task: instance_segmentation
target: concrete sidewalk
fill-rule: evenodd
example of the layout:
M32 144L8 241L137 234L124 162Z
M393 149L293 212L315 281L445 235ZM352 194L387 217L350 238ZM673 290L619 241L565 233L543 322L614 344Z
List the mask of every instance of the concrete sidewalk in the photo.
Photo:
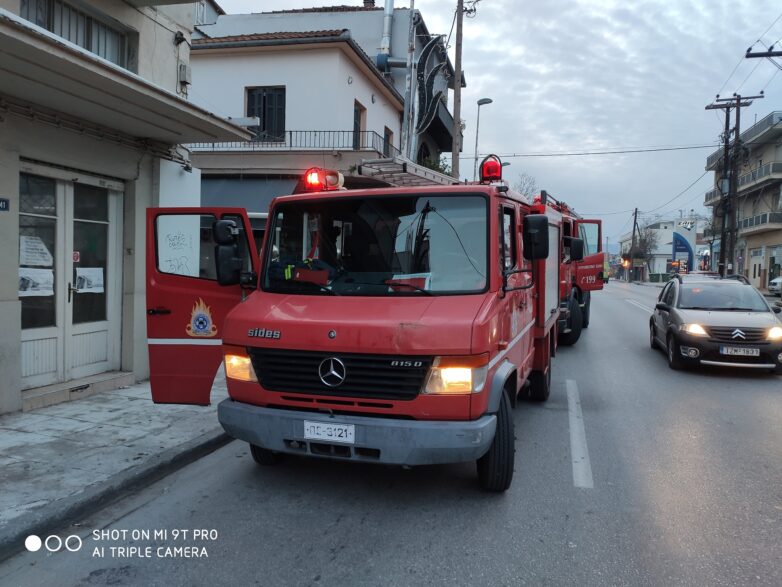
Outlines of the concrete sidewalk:
M128 489L146 484L230 441L217 421L216 405L227 396L224 376L220 372L212 389L212 406L156 405L152 403L148 382L36 410L0 416L0 560L23 549L25 537L30 534L42 534L116 498Z

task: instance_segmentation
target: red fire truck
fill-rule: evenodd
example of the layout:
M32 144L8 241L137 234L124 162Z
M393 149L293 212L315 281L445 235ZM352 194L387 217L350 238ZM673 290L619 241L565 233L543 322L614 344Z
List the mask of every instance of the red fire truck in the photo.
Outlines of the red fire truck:
M550 206L534 205L501 181L501 162L493 156L482 163L480 183L425 187L340 190L339 174L313 169L304 177L310 193L279 197L272 201L260 256L253 242L250 224L242 208L160 208L147 210L147 307L152 398L159 403L209 404L211 384L220 365L224 361L229 397L218 405L218 418L229 435L249 443L253 458L262 465L274 464L286 453L387 464L412 465L476 461L479 481L486 490L503 491L510 486L514 468L514 427L511 410L520 396L544 402L549 395L559 307L559 255L563 216Z
M561 310L558 331L558 343L564 345L572 345L577 342L583 329L589 326L592 291L602 290L607 277L604 273L605 260L602 248L602 221L595 219L584 219L567 204L542 191L534 200L538 204L543 203L552 208L562 215L562 241L560 247L561 266L560 271L560 306Z

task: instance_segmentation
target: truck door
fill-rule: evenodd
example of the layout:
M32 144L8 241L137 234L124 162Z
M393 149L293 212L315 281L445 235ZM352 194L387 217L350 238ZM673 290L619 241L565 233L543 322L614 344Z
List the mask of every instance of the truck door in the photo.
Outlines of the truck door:
M580 219L575 222L575 236L584 240L584 259L576 264L576 282L583 292L603 289L604 254L602 248L602 221L595 219L586 220Z
M217 283L214 259L215 246L212 225L217 219L234 219L239 230L238 243L244 263L243 271L258 273L258 255L252 235L252 229L245 210L241 208L200 208L151 208L147 210L146 298L147 328L152 399L156 403L170 403L208 405L214 376L222 360L222 327L225 316L242 298L244 293L241 285L221 286Z

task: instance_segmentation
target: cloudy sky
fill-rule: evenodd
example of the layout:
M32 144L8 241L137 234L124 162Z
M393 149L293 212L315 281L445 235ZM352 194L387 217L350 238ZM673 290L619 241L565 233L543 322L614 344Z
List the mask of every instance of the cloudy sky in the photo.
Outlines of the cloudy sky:
M501 154L511 165L504 170L511 181L524 171L536 178L537 184L584 213L604 218L604 234L613 242L631 227L632 208L638 207L642 217L688 215L691 208L705 214L704 193L711 188L712 174L703 175L705 159L713 148L606 155L532 157L528 155L717 144L725 121L721 114L703 109L719 92L725 98L736 92L751 96L764 89L767 97L742 110L742 129L773 110L782 110L782 73L768 60L742 58L747 48L757 42L756 51L782 39L782 5L776 0L727 1L721 0L479 0L475 17L465 20L463 58L467 87L463 92L462 118L467 122L461 171L471 175L475 136L476 100L487 96L495 102L481 108L480 152ZM362 0L217 0L229 14L340 4L361 5ZM449 34L457 0L416 0L430 32ZM395 6L409 6L407 1L396 1ZM688 191L672 199L694 182ZM450 52L453 61L454 35Z

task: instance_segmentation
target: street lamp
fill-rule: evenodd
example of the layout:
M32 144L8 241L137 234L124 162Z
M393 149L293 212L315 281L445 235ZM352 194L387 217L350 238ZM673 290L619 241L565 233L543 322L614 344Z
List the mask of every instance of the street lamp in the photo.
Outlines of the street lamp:
M473 181L476 181L477 177L478 155L478 137L479 129L480 111L480 107L483 105L489 104L493 102L493 100L489 98L482 98L477 101L478 109L476 128L475 152L474 169L474 174Z

